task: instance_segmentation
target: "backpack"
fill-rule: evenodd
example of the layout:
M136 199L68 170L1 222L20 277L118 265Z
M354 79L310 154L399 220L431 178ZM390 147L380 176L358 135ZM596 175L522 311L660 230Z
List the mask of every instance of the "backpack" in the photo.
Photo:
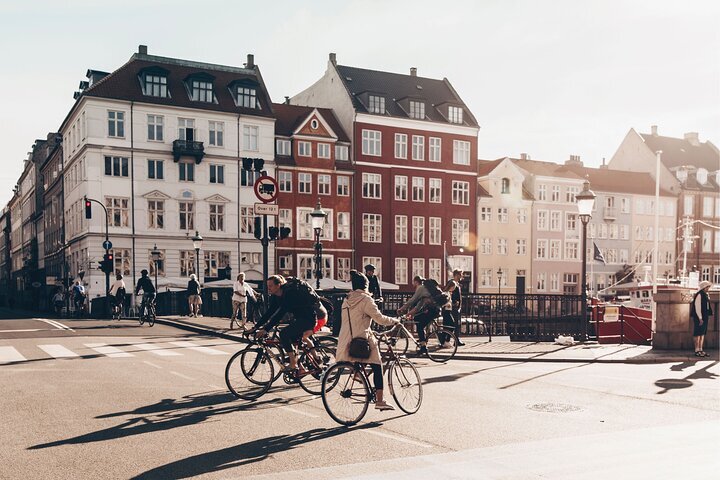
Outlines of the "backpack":
M423 282L423 284L430 294L430 298L433 305L439 309L442 309L444 305L450 302L450 296L447 292L443 292L440 287L437 281L433 279L428 279Z
M320 302L320 298L313 288L306 282L295 277L287 277L283 290L287 292L293 291L300 302L300 306L312 306Z

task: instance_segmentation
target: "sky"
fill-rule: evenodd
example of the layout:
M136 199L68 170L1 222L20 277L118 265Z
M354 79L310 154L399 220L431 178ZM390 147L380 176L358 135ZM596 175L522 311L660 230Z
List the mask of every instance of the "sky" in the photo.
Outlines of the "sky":
M682 137L686 132L698 132L701 140L720 146L720 2L713 0L534 0L411 1L349 0L251 2L247 1L125 0L121 2L28 0L21 2L0 1L0 50L4 58L0 70L0 140L4 146L0 179L0 206L7 205L33 142L58 129L73 103L73 95L88 68L111 72L123 65L142 43L150 54L240 67L252 52L274 102L301 92L325 73L329 52L337 53L338 64L406 74L412 66L418 68L418 76L449 80L479 122L478 157L485 160L527 153L533 159L560 163L577 154L587 166L600 166L604 157L608 162L630 129L649 134L651 125L657 125L660 136Z

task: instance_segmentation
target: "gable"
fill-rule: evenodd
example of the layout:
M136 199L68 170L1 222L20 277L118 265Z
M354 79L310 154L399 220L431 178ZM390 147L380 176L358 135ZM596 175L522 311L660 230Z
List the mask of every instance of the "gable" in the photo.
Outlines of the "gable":
M218 194L215 194L203 199L209 203L229 203L232 201Z
M163 193L158 190L153 190L151 191L146 193L141 196L148 199L159 199L166 200L171 198L171 197Z
M316 110L295 130L294 135L301 135L316 136L334 139L338 139L321 114Z

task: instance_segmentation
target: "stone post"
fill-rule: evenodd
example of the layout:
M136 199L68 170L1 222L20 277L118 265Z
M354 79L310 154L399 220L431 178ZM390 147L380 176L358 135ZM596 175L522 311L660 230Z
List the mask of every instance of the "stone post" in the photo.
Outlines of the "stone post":
M653 337L652 348L660 350L693 350L693 325L690 316L690 306L695 290L678 288L671 290L659 290L654 298L656 302L656 321L654 327L655 332ZM718 348L718 302L720 298L720 292L711 292L710 299L713 309L713 315L710 319L705 340L705 348Z

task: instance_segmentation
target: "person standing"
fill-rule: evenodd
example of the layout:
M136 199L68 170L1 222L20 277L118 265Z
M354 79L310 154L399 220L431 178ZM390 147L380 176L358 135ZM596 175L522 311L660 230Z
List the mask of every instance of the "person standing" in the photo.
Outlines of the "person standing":
M460 340L461 326L461 308L462 302L461 285L461 281L463 273L462 269L454 269L452 273L453 275L453 280L456 286L451 293L451 301L452 305L451 312L455 326L454 332L457 339L457 346L463 346L466 344Z
M233 286L232 307L232 312L231 321L237 319L239 314L241 320L239 324L241 329L244 329L247 318L247 300L252 291L252 290L245 282L245 276L244 272L240 272L237 276Z
M378 277L375 274L376 267L372 264L369 264L364 267L365 271L365 275L368 280L368 290L376 304L380 305L383 301L382 295L382 291L380 286Z
M703 349L704 338L706 334L709 320L713 313L708 294L708 290L712 284L708 280L700 282L698 291L694 295L691 305L691 317L694 325L693 332L695 356L700 357L705 357L709 355Z
M189 309L190 311L189 316L199 317L200 306L202 302L200 295L201 288L199 283L195 274L192 274L191 273L186 292L188 297Z

